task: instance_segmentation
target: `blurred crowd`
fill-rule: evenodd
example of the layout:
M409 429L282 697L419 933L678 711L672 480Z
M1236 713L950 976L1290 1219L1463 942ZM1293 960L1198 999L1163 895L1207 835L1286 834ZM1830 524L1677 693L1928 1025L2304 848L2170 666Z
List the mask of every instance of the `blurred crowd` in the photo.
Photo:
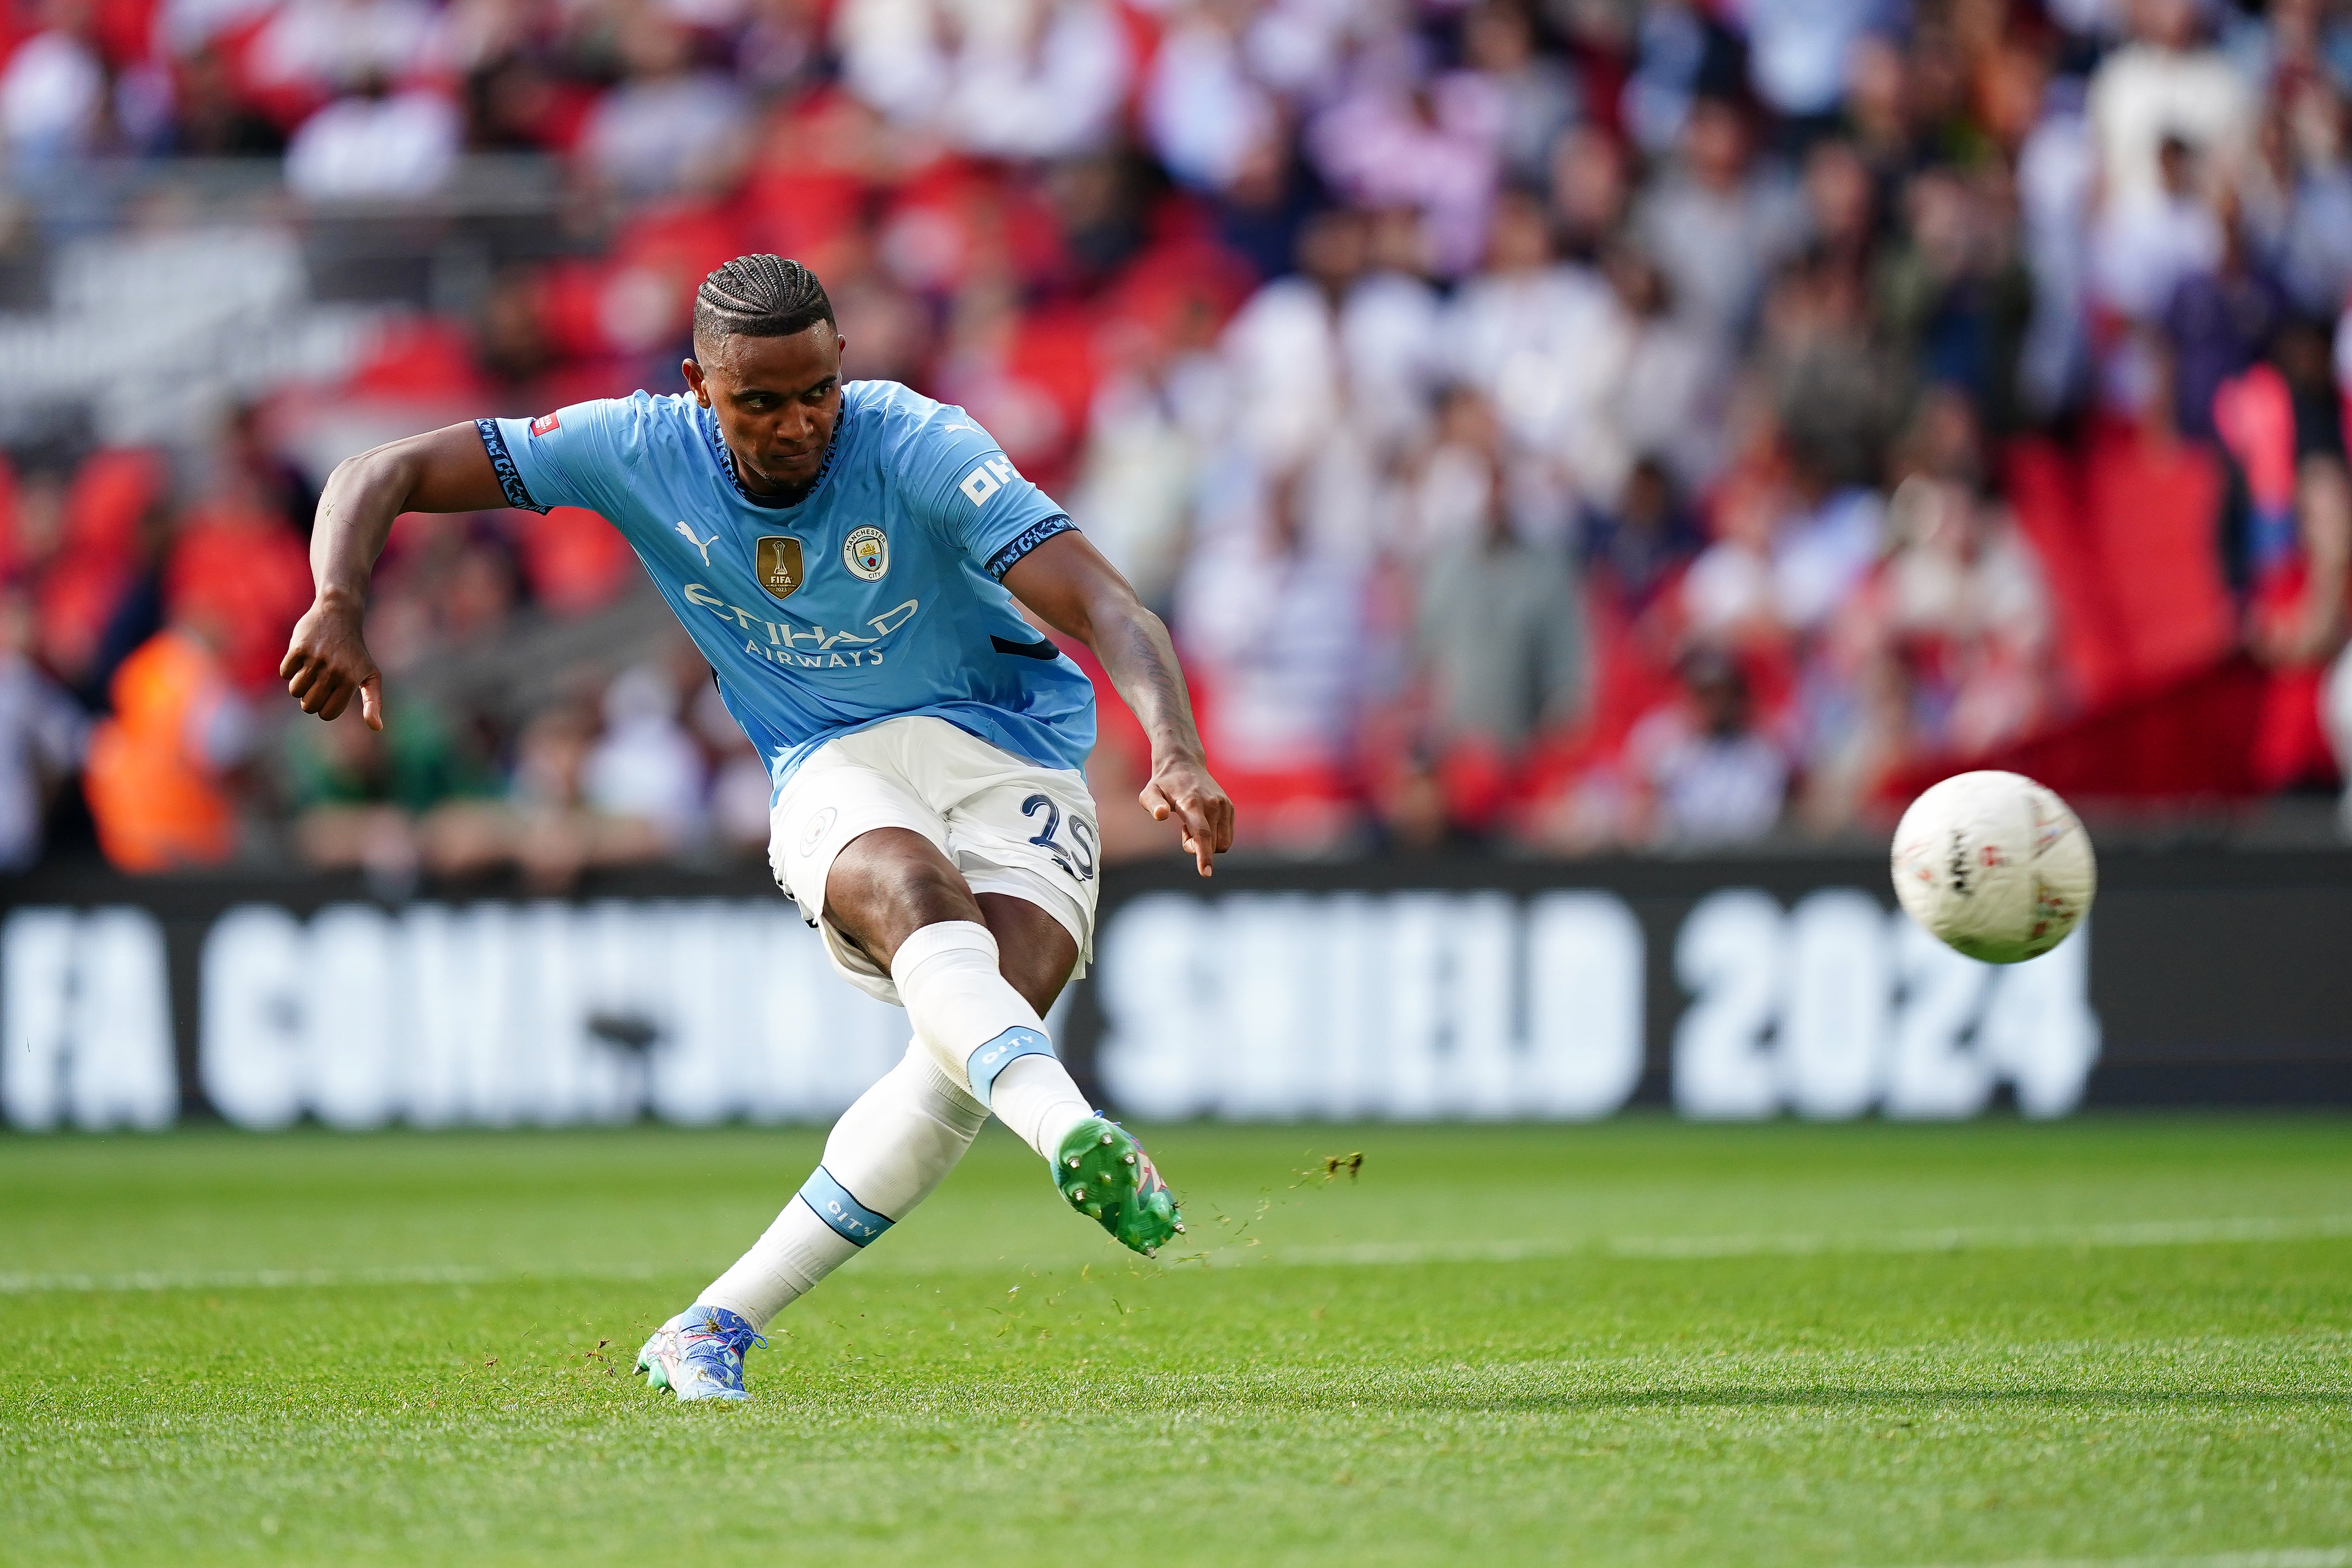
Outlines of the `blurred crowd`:
M300 608L321 411L362 408L383 431L680 384L693 286L718 261L756 248L807 260L832 289L854 374L898 378L971 410L1170 618L1247 847L1297 855L1472 841L1556 853L1728 843L1871 823L1923 772L2221 691L2230 740L2177 733L2145 775L2191 794L2334 789L2352 723L2345 610L2352 529L2345 447L2352 248L2352 8L2332 0L20 0L0 17L0 136L20 212L99 159L278 158L300 221L430 204L480 153L542 160L563 177L553 239L505 258L464 305L389 321L342 375L289 384L170 449L19 450L0 479L0 857L18 866L79 832L133 868L294 856L397 878L511 867L551 888L597 864L755 854L765 838L765 779L609 530L580 512L403 520L368 624L391 686L393 727L295 722L271 676ZM1131 802L1147 757L1108 687L1094 774L1110 854L1165 847Z

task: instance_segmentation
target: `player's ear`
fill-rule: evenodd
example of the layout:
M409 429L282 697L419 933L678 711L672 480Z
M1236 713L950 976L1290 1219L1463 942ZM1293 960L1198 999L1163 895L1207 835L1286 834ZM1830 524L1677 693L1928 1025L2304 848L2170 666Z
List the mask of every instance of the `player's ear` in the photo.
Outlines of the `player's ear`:
M690 356L682 361L681 369L683 376L700 405L707 408L711 406L711 399L709 394L701 369L696 360Z

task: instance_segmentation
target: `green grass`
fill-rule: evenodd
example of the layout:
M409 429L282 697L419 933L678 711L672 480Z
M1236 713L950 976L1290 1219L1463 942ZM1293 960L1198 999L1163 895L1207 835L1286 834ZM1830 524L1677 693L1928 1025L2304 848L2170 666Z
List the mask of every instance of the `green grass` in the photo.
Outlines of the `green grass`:
M813 1134L645 1130L566 1134L0 1139L0 1562L23 1563L1511 1563L1899 1565L2239 1556L2246 1565L2352 1563L2352 1125L2338 1121L2087 1120L2056 1126L1697 1128L1643 1119L1590 1128L1166 1129L1150 1141L1187 1200L1201 1256L1142 1264L1060 1207L1034 1156L992 1131L934 1201L779 1321L744 1408L679 1407L626 1375L635 1345L758 1231L814 1159ZM1364 1152L1360 1181L1299 1177L1314 1155Z

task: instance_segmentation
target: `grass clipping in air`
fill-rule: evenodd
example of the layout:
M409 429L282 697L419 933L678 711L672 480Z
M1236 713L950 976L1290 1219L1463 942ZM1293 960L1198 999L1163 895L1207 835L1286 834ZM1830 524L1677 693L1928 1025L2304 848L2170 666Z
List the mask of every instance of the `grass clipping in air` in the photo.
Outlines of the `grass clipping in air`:
M628 1375L635 1346L755 1236L814 1161L816 1135L767 1131L0 1140L0 1326L12 1363L0 1394L0 1561L31 1563L1040 1563L1993 1564L2028 1560L2352 1564L2352 1135L2336 1121L2089 1121L2053 1126L1701 1128L1636 1119L1592 1128L1161 1130L1146 1140L1195 1219L1191 1250L1146 1264L1066 1213L1032 1154L992 1131L932 1202L782 1318L748 1362L753 1405L682 1407Z

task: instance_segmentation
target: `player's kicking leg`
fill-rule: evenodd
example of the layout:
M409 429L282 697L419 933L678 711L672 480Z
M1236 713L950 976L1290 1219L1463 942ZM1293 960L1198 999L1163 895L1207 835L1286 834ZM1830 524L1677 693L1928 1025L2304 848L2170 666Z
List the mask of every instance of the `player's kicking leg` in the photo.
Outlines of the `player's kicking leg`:
M979 921L968 919L936 879L962 879L929 844L908 833L898 843L877 843L852 875L906 878L917 883L873 899L845 900L844 925L868 952L888 951L891 976L923 1043L946 1072L960 1076L975 1099L1046 1160L1064 1199L1128 1247L1149 1256L1182 1231L1181 1212L1134 1135L1094 1111L1055 1054L1041 1017L1076 963L1077 949L1066 929L1039 903L1001 892L964 893ZM837 863L834 887L845 881Z
M1174 1198L1134 1136L1092 1110L1052 1050L1041 1016L1076 966L1078 946L1067 928L1036 901L996 891L978 894L923 833L890 826L860 835L828 863L823 915L837 963L865 954L908 1007L917 1034L905 1059L846 1111L829 1137L822 1164L753 1248L645 1344L637 1362L651 1382L686 1399L743 1400L742 1357L774 1314L904 1215L946 1176L992 1112L1046 1159L1064 1198L1126 1246L1148 1256L1184 1229Z

